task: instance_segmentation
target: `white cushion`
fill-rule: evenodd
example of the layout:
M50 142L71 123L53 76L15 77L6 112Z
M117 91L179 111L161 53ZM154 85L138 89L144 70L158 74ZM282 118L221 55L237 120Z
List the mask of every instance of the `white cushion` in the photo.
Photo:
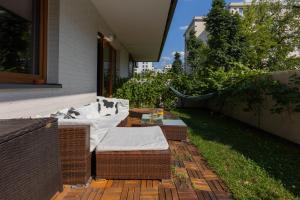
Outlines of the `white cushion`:
M97 145L96 150L100 152L103 151L126 151L149 150L167 150L169 147L168 143L160 127L158 126L154 126L152 127L140 127L142 128L137 127L133 128L125 127L120 127L110 128L105 136L99 144Z
M117 115L107 116L99 116L98 118L88 119L59 119L58 122L59 125L89 125L90 127L90 152L92 152L100 141L103 139L106 134L109 128L115 127L123 120L127 117L129 113L123 112Z
M118 125L118 121L116 119L112 118L101 117L103 118L99 119L101 118L95 119L59 119L58 122L59 125L86 125L90 126L90 152L91 152L95 149L97 145L104 137L106 135L109 128L114 127Z
M100 117L100 113L98 112L99 106L98 102L96 102L89 104L89 105L78 108L75 110L77 111L81 114L75 117L78 119L95 119Z
M104 138L108 131L108 128L102 128L97 130L93 129L91 130L90 135L90 152L93 152L94 151L96 147L103 138Z
M106 116L99 114L98 109L98 102L95 102L85 106L78 108L74 109L81 114L74 117L77 119L65 119L63 114L62 117L58 116L57 115L59 125L89 125L90 127L90 151L92 152L95 148L96 146L102 139L106 134L109 128L115 127L123 120L129 115L129 113L128 109L124 109L119 111L117 115L114 112L112 115ZM69 109L67 108L62 110L61 109L60 113L67 114Z

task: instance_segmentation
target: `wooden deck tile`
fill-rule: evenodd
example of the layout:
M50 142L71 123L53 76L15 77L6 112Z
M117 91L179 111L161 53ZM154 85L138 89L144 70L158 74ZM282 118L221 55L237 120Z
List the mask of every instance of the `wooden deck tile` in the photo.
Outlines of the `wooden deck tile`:
M179 199L178 194L176 188L166 188L160 187L159 190L159 200L177 200Z
M215 173L208 166L205 160L194 145L187 142L173 141L168 141L172 155L172 179L162 180L105 180L101 179L92 181L90 185L86 188L73 188L65 186L63 192L53 198L53 200L158 200L193 200L197 199L202 200L229 200L233 198L227 188ZM129 125L139 122L138 118L133 120L134 121L129 120Z
M155 200L158 199L158 188L141 188L140 197L141 200L151 200L149 199L153 200L151 199Z
M171 180L163 180L161 184L162 187L165 188L175 188L175 185L173 181Z
M181 189L177 191L178 193L179 199L182 200L196 200L198 199L196 194L194 190L192 189Z
M199 200L217 200L217 198L213 192L211 191L202 191L196 190L196 193Z
M95 180L94 182L93 180L90 186L93 188L105 188L107 183L107 180Z
M153 188L158 188L161 183L159 180L153 180Z
M115 187L119 188L117 187L122 188L123 188L125 181L123 180L114 180L111 186L112 187L117 188Z
M198 168L197 164L193 161L192 162L184 161L184 164L185 168L194 170L198 170Z
M98 188L96 195L94 196L94 200L100 200L102 198L104 191L104 189L102 188Z
M141 187L141 180L125 180L124 185L124 187Z
M119 200L121 196L122 190L122 188L116 188L110 187L112 188L106 188L101 199L102 200Z
M205 179L203 179L191 178L192 185L194 189L198 190L207 191L212 191Z
M139 187L124 187L121 194L120 200L139 200L140 198L140 194L141 188Z
M200 178L198 179L203 178L204 178L204 177L200 171L201 170L193 169L187 169L188 174L190 178Z
M172 165L176 167L184 167L184 165L183 161L177 160L172 160Z
M218 180L219 179L217 175L212 171L207 169L208 170L206 170L202 172L204 177L206 178L204 179L211 180Z

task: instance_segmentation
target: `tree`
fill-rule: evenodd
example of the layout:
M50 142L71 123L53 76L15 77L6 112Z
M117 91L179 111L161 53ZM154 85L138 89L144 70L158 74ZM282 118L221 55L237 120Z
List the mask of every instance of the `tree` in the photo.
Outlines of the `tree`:
M179 52L176 52L174 56L174 60L172 65L171 72L175 73L176 74L181 73L182 71L182 65L181 56Z
M241 62L245 51L245 38L242 34L241 29L241 22L240 18L238 14L231 14L225 7L225 0L213 0L212 8L211 9L205 20L206 24L206 29L208 32L208 44L209 48L207 60L208 65L214 68L224 68L227 72L230 68L233 62Z
M242 23L241 18L239 14L235 13L236 14L230 14L230 22L228 28L228 36L227 41L229 45L229 49L226 52L229 58L229 62L228 65L232 65L232 63L241 63L246 64L245 61L247 60L248 46L247 39L243 32L242 27Z
M209 35L208 38L208 47L209 45L208 59L207 61L208 65L215 67L219 67L221 66L225 67L226 63L228 63L228 59L226 55L226 52L229 47L229 45L227 41L228 34L229 16L230 16L229 12L224 9L225 8L225 4L224 0L213 0L212 7L205 20L206 24L206 31L207 29Z
M197 69L202 70L205 68L205 64L207 59L207 46L202 40L197 38L195 35L195 31L190 31L188 40L186 41L187 47L187 53L188 51L187 59L187 63L192 69L194 71Z
M300 66L300 59L289 54L294 51L298 47L300 47L300 10L297 6L298 0L286 0L284 4L278 0L272 2L265 0L261 0L257 2L255 0L250 7L245 13L245 17L242 21L244 33L247 38L249 44L248 53L248 63L251 68L266 69L271 71L278 70L292 69Z

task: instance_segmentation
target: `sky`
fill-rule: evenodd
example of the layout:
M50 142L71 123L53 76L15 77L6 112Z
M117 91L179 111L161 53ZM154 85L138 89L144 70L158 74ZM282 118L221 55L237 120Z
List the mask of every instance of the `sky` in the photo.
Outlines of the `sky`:
M184 39L183 35L187 27L191 23L193 16L200 16L207 15L211 7L212 0L178 0L177 6L174 14L173 18L166 41L161 57L160 62L153 63L156 68L160 68L166 64L173 62L173 56L176 51L181 53L183 56L184 48ZM241 2L244 0L226 0L226 2Z

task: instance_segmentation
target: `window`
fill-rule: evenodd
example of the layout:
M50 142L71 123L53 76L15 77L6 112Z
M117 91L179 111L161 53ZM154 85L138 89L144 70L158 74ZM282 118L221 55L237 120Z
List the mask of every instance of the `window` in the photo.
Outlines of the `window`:
M47 9L47 0L0 0L0 83L44 83L46 79L45 70L46 72L46 39Z
M117 53L107 40L104 39L104 35L100 33L98 33L98 63L97 84L97 95L100 96L110 97L112 96L113 88L114 83L115 85L116 79L116 53Z
M128 73L130 74L128 74L130 78L133 74L132 73L133 70L131 70L135 67L137 67L136 64L136 63L131 55L129 55L128 69Z

